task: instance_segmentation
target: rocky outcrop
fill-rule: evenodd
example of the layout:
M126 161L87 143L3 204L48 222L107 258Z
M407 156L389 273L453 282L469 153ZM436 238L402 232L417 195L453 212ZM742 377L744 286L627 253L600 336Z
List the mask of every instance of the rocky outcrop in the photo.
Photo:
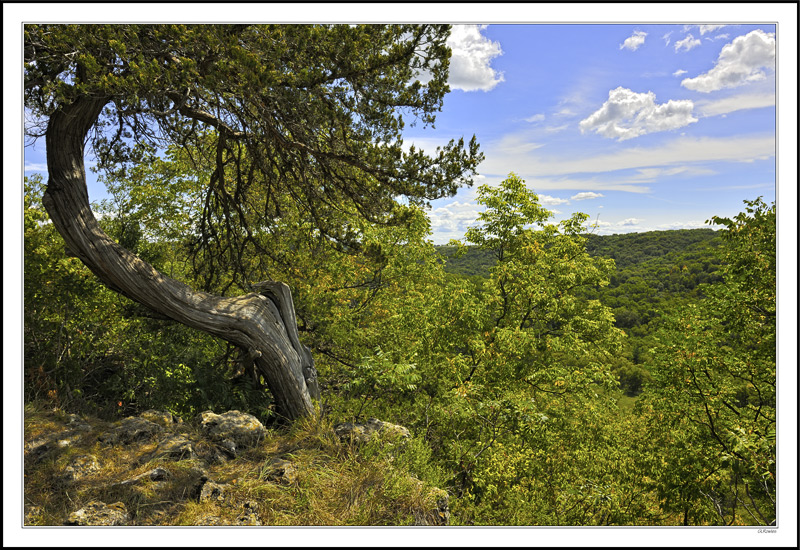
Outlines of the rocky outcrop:
M125 506L122 502L118 502L108 505L101 501L92 501L79 510L70 514L64 524L78 526L117 526L126 525L130 519L130 517Z
M39 432L25 444L25 478L37 477L36 483L41 484L43 474L55 490L67 490L76 504L68 517L56 516L55 523L77 526L163 525L193 500L205 513L190 522L195 525L228 525L257 526L274 512L265 501L243 500L257 495L248 488L243 491L229 472L242 469L224 464L232 459L245 460L251 457L263 462L251 465L259 480L277 485L288 495L303 491L302 475L295 460L293 446L284 446L273 456L265 456L260 450L242 457L242 451L259 445L267 437L267 430L254 416L237 411L218 414L208 410L196 417L196 423L184 424L169 412L152 410L111 424L98 422L91 425L75 414L43 424L45 433ZM361 444L376 440L390 446L408 439L411 435L405 427L371 418L364 423L341 423L333 428L341 442ZM419 485L412 490L419 504L409 510L416 525L447 525L449 521L448 497L445 491L424 486L421 481L415 480ZM25 508L25 525L41 525L54 517L32 500ZM104 448L108 455L97 453L97 441L113 446Z
M291 485L297 481L298 473L296 466L291 462L287 460L279 458L274 458L265 466L264 470L265 478L269 481L284 485Z
M198 419L203 433L213 441L217 443L232 456L236 456L239 451L256 445L266 437L266 430L259 420L249 414L234 410L219 415L207 410L200 414Z
M74 458L66 468L65 468L61 478L65 483L71 483L80 479L88 476L101 469L97 458L93 455L81 455Z
M355 443L366 443L370 441L377 435L387 440L400 440L409 438L411 434L408 429L402 426L382 421L374 418L369 418L366 423L341 423L334 426L334 431L341 441L351 441Z
M101 435L99 439L104 443L112 445L121 444L129 444L149 439L158 434L164 431L163 427L151 421L141 417L128 417L123 420L110 432Z

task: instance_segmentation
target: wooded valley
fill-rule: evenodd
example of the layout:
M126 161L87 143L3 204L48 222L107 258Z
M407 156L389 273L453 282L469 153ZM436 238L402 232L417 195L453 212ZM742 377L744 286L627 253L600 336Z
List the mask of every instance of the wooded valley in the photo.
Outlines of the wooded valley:
M710 219L718 228L598 236L582 213L557 223L528 185L512 172L500 185L477 187L482 213L460 242L434 247L426 205L470 183L481 158L477 142L454 141L434 155L400 149L403 113L428 124L447 90L446 26L204 26L146 25L46 26L26 26L26 106L40 118L48 153L48 175L26 177L24 236L24 398L29 411L55 410L114 422L154 409L190 421L206 411L247 411L273 432L302 442L295 429L375 418L405 427L412 435L396 460L373 447L351 450L364 467L396 468L448 494L450 525L774 525L776 515L776 210L756 197L736 217ZM111 198L90 204L86 195L84 141L98 160L96 170ZM425 87L410 78L424 69L432 77ZM402 500L410 484L381 495ZM397 520L353 515L350 523ZM62 511L42 515L46 525Z

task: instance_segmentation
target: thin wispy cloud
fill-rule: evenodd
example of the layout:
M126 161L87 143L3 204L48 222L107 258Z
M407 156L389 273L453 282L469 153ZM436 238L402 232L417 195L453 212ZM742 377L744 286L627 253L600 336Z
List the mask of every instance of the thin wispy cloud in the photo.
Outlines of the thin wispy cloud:
M601 193L589 192L582 192L574 195L570 197L570 200L577 200L575 201L594 199L599 198L605 196Z
M699 101L695 104L696 108L700 115L706 117L723 115L737 111L751 109L770 107L774 107L776 98L774 93L751 93L741 94L720 99Z
M683 51L686 52L690 51L696 47L701 45L702 43L700 40L695 38L692 34L688 34L685 38L681 40L676 42L674 48L675 52Z
M524 121L532 123L539 122L545 120L545 115L540 113L541 114L536 114L531 116L524 119Z

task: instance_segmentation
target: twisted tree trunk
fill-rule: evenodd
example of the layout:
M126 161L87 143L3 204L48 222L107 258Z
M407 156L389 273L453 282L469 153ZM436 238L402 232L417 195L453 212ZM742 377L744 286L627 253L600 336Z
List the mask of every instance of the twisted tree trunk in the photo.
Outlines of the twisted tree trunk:
M47 159L49 178L43 202L54 224L69 248L109 288L171 319L221 338L248 351L265 379L274 397L278 413L291 420L314 414L311 396L319 397L313 360L309 351L299 341L291 294L286 284L273 282L261 284L262 292L228 298L195 291L183 283L167 277L139 258L110 239L101 229L90 208L84 164L84 140L109 99L104 98L83 97L61 108L50 117L46 134Z

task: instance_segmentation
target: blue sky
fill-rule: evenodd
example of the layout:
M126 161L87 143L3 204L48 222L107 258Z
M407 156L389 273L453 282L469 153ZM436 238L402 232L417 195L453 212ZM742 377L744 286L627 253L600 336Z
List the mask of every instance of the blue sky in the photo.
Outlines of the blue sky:
M454 26L450 42L453 52L449 92L434 129L408 128L404 142L430 149L455 137L476 135L486 157L473 188L464 188L454 197L433 202L430 212L434 242L438 244L461 238L469 225L474 224L480 209L475 201L479 183L497 184L513 171L539 194L541 202L560 220L578 211L587 213L598 234L701 227L713 215L733 215L744 209L743 200L763 196L768 202L776 199L775 25L595 24L473 24ZM25 149L25 173L46 172L43 143ZM89 190L92 201L107 195L90 173Z
M762 196L771 203L776 197L775 25L741 25L502 24L457 26L450 40L454 54L448 95L434 131L410 129L405 140L426 148L445 142L449 137L476 134L485 154L477 183L497 184L512 171L522 177L559 220L577 211L588 213L599 234L702 227L712 215L733 215L743 210L743 200ZM456 197L433 202L431 213L434 242L460 237L478 214L477 185L460 191Z

